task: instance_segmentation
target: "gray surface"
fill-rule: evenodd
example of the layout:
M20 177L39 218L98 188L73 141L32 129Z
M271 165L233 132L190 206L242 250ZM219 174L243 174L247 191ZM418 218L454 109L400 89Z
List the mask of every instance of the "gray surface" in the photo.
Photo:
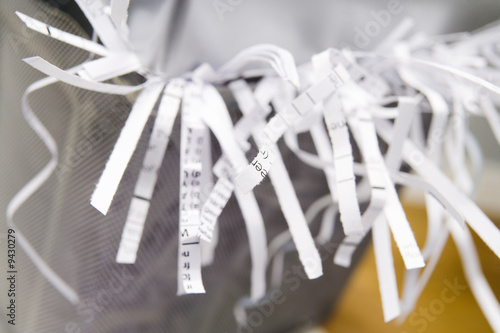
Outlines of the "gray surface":
M132 30L130 38L137 51L153 70L170 76L189 70L201 62L208 62L217 68L242 49L261 43L273 43L290 51L294 56L298 64L308 61L313 54L320 52L327 48L342 45L358 48L354 40L357 29L365 30L371 22L376 21L373 14L395 8L397 13L390 15L390 20L386 26L381 26L380 31L377 35L369 38L370 42L361 50L368 50L384 37L406 16L412 17L416 21L415 31L431 34L440 34L475 30L490 22L500 19L500 1L494 0L357 0L353 1L345 0L224 0L216 1L194 0L167 1L157 0L144 1L140 0L132 0L129 21ZM180 11L177 25L172 27L169 18L175 2L181 2L187 7L185 11ZM222 21L213 4L221 2L227 4L235 3L222 16Z

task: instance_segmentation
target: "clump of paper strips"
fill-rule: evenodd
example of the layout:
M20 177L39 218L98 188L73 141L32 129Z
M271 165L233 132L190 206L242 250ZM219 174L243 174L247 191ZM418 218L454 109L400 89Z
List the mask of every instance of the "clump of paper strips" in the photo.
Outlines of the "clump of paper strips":
M345 238L335 254L334 264L348 267L357 245L371 229L385 322L408 315L433 271L449 235L456 243L470 287L488 321L495 331L500 331L500 306L482 273L469 229L473 230L500 258L500 231L470 198L477 185L480 164L476 141L468 127L468 115L481 115L487 119L496 138L500 144L500 119L498 112L500 88L490 82L499 79L500 55L497 51L500 26L493 26L473 34L434 37L406 32L407 38L387 40L377 52L361 52L332 48L312 56L311 62L297 66L290 52L273 45L257 45L241 52L218 70L205 64L180 77L166 78L155 75L142 65L127 43L126 9L115 4L106 8L98 1L76 0L103 44L67 33L18 12L18 16L29 28L92 53L94 58L64 71L36 55L23 61L49 76L29 86L23 98L23 110L27 120L52 153L52 160L12 201L7 211L10 226L15 211L53 172L57 164L57 147L50 134L31 111L27 98L29 94L58 81L80 88L107 94L127 95L135 92L139 94L90 199L90 204L105 215L112 206L113 198L148 118L155 106L159 105L155 122L130 204L116 258L117 263L134 264L136 257L158 175L176 118L182 113L179 205L178 294L205 293L202 276L201 240L216 246L217 219L234 193L247 227L252 262L250 300L258 301L266 293L266 271L269 263L282 252L285 241L277 238L268 244L262 216L252 190L266 177L272 183L296 249L307 276L314 280L322 275L322 264L316 245L330 239L334 213L339 212ZM317 200L311 207L324 214L322 232L314 239L308 227L309 217L302 211L276 142L283 138L288 147L305 163L324 172L331 195ZM394 185L414 187L424 192L428 216L428 231L425 246L419 249ZM71 302L78 303L78 294L52 270L21 235L18 240L43 275ZM391 233L408 270L402 300L397 287L391 247ZM226 104L215 87L227 84L237 102L243 116L233 125ZM146 79L142 85L130 86L109 83L110 79L132 72L140 73ZM299 149L298 134L310 132L317 154ZM209 151L210 131L215 136L224 154L216 161L212 161ZM250 137L257 145L253 160L248 161L245 154L251 148ZM363 162L355 162L351 142L356 142ZM362 200L369 200L369 206L362 212L358 204ZM252 87L245 79L249 77L258 78ZM273 281L280 281L280 273L273 270ZM379 140L389 147L381 152Z

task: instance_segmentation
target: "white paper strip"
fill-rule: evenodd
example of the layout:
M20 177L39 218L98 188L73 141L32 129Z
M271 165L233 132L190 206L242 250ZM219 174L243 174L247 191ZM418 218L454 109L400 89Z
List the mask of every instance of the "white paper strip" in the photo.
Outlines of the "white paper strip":
M269 63L278 74L284 79L289 81L292 85L298 89L300 85L299 78L292 54L288 51L271 44L259 44L246 49L242 51L221 67L218 71L221 76L226 77L229 75L234 78L238 76L242 68L252 61L263 61Z
M495 225L477 205L463 194L427 157L410 141L406 139L403 149L403 158L419 175L435 186L460 213L464 216L467 223L500 259L500 231ZM379 130L379 134L386 140L390 140L391 136L390 124L381 122L376 125Z
M116 260L117 263L124 263L131 264L135 263L137 251L139 246L150 203L157 180L159 171L165 154L174 122L180 105L184 80L174 80L169 82L163 93L158 112L149 141L148 149L144 157L142 166L135 186L134 193L125 224ZM137 236L132 243L128 235L132 229ZM141 204L146 205L140 209L136 206Z
M36 116L31 108L28 98L31 93L57 82L57 80L51 77L47 77L33 83L27 88L22 97L21 106L25 120L36 133L45 145L51 155L49 162L25 185L17 192L7 205L6 212L7 225L11 228L15 230L17 241L28 257L40 272L64 298L74 305L78 304L80 300L77 292L52 269L31 244L14 222L14 215L19 209L49 178L57 167L58 161L58 149L56 141L41 122ZM77 67L70 70L72 72L80 69Z
M413 99L401 97L403 98L399 98L399 105L398 103L399 114L394 124L394 136L399 139L390 142L385 158L386 168L391 171L399 169L402 159L401 152L403 147L404 141L409 135L411 127L412 121L417 110L416 109L415 101Z
M261 147L258 154L252 161L244 170L243 172L234 179L235 185L239 187L245 193L250 192L254 187L262 182L267 175L269 171L272 167L276 159L276 155L269 144Z
M276 193L282 211L288 224L289 229L299 254L299 257L307 275L311 279L315 279L322 275L322 265L318 250L317 250L291 181L283 161L280 155L276 153L274 163L275 165L270 175L270 178ZM258 107L257 102L251 98L251 92L248 86L241 86L236 89L233 88L233 92L242 112L245 116L249 116L254 109ZM258 132L265 126L264 120L261 120L259 125L253 128L253 136L259 146ZM261 161L255 159L250 165L258 171ZM270 151L279 152L278 146L273 146ZM265 160L265 156L262 156L261 160Z
M318 250L317 250L301 208L294 189L281 156L276 156L275 167L271 172L270 178L273 185L281 207L286 219L295 244L302 264L309 279L314 279L319 277L323 274L322 269L322 265Z
M191 83L186 86L183 99L182 112L180 155L179 220L178 274L178 295L198 293L206 293L203 285L201 269L201 247L198 232L200 224L201 194L202 151L205 141L209 135L208 129L201 120L202 105L201 98L201 85Z
M139 71L142 67L142 66L138 58L133 54L114 54L101 58L82 64L83 69L77 74L84 79L91 81L103 81L129 73Z
M325 123L328 130L333 148L333 153L336 177L336 184L339 197L339 201L340 219L342 223L345 235L364 234L356 192L356 185L353 167L353 163L352 148L349 139L349 133L347 127L347 123L341 109L340 99L335 96L327 100L324 107L324 113Z
M145 88L138 97L122 129L108 161L91 198L90 204L103 214L106 215L116 192L122 177L136 147L145 125L149 117L164 86L164 83L155 83Z
M336 91L348 78L348 74L342 66L337 66L328 76L293 100L291 104L282 111L273 117L259 135L259 140L262 144L260 152L242 174L238 175L235 179L235 183L245 192L249 192L263 180L262 175L251 171L255 167L254 163L262 165L263 157L268 156L272 158L272 151L269 150L269 144L275 143L284 133L300 116L305 114L316 104L320 103L327 97ZM273 165L269 161L265 161L268 168ZM267 173L270 169L265 169ZM260 159L258 155L262 155Z
M107 48L111 51L116 52L122 52L127 50L127 47L124 41L118 32L111 19L106 13L106 8L102 0L76 0L76 2L91 24L94 30Z
M378 141L374 126L367 113L363 114L357 114L360 119L360 131L370 137L366 142L372 142L375 149L369 149L373 153L372 158L376 158L384 178L387 195L387 201L384 208L384 212L407 269L423 267L425 264L412 231L408 222L404 211L398 198L397 193L391 180L378 147Z
M250 299L255 302L263 297L266 291L266 277L267 255L267 240L264 222L260 209L253 193L243 193L239 188L235 187L234 193L239 205L245 224L246 229L249 239L250 254L252 263L251 274L251 284Z
M318 153L318 157L324 162L333 164L333 155L327 132L324 127L323 124L319 122L312 126L310 133L315 146ZM335 170L333 167L325 166L324 171L332 199L333 203L338 203L339 197L338 191L336 185L336 181Z
M252 262L250 299L255 301L264 296L266 289L267 239L263 219L257 202L253 193L244 193L236 187L234 192L243 216L249 240L251 258ZM207 109L202 114L204 116L204 122L208 125L219 142L226 159L233 161L226 164L231 164L232 168L231 172L236 172L247 162L243 152L238 146L238 143L227 108L222 98L214 87L207 85L203 91L203 98ZM227 170L220 173L228 174Z
M397 322L403 322L409 314L413 311L420 296L431 276L440 258L445 245L449 237L448 227L442 222L438 235L438 238L435 240L425 268L422 274L420 274L420 269L406 271L403 294L403 298L401 301L401 310L402 312Z
M495 106L491 99L485 98L481 99L480 98L480 102L481 108L489 123L495 137L499 145L500 143L500 117L499 112Z
M116 28L116 29L120 31L122 27L126 22L128 15L128 9L130 1L131 0L111 0L111 5L110 3L111 10L111 14L110 16L112 21Z
M459 228L453 221L448 221L448 226L458 249L463 265L465 275L472 292L488 322L494 331L499 332L500 330L500 305L486 279L482 271L479 258L477 254L472 236L467 228L463 229Z
M200 218L200 228L201 226L203 207L207 202L209 196L214 187L214 181L213 164L212 149L213 145L211 136L209 135L204 139L202 150L202 171L200 179L201 185L200 201L201 205ZM202 268L211 265L215 259L215 252L218 244L220 228L216 225L215 225L212 236L212 241L210 242L201 239L201 260Z
M133 86L118 85L88 81L78 76L74 75L55 66L40 57L36 56L22 59L29 65L47 75L56 78L61 81L79 88L102 93L121 95L126 95L139 90L145 86L144 84Z
M221 157L214 167L214 172L219 179L207 202L202 209L200 233L202 238L208 241L212 238L212 231L216 224L217 219L230 197L234 188L231 180L234 178L234 172L229 162L225 157ZM247 139L250 137L252 129L263 119L265 118L271 109L264 110L263 108L257 107L252 110L252 115L248 116L244 116L238 121L234 127L234 134L238 143L242 148L248 145ZM255 93L261 95L261 103L267 104L272 96L272 92L276 90L276 80L263 80L256 86ZM239 90L244 89L248 85L243 80L230 82L229 87L236 96ZM239 94L238 99L239 103L246 104L250 102L254 98L252 94Z
M150 206L150 202L141 198L133 197L130 204L125 225L123 229L116 259L116 263L131 264L135 263L138 250L148 212Z
M373 137L369 133L363 131L359 120L353 117L349 119L349 124L353 133L366 166L366 173L370 186L369 190L371 195L369 205L363 214L362 221L364 231L367 232L372 226L374 222L379 216L383 210L387 199L386 183L383 172L383 165L380 151L378 146L378 142L373 142ZM354 251L363 239L363 235L353 235L345 237L334 257L334 263L344 267L350 267Z
M401 311L400 307L397 284L393 259L391 242L389 230L385 216L381 213L375 221L373 227L373 242L376 264L377 274L378 278L384 316L384 321L388 322L399 316Z
M231 197L234 186L227 176L220 175L218 180L201 210L200 225L200 237L204 240L211 242L216 224L218 218L230 197Z
M51 26L45 23L39 21L20 12L16 11L16 15L25 23L27 27L33 30L45 35L74 46L83 50L103 56L107 56L110 52L103 46L85 38L71 34Z

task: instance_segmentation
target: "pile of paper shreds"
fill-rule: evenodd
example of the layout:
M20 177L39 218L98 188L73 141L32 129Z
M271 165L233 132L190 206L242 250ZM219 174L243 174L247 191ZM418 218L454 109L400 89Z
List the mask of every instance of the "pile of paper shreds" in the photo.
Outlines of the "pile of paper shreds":
M29 28L94 54L90 60L70 69L63 70L36 56L23 60L48 76L28 87L23 99L23 109L26 119L51 151L53 159L11 202L8 212L9 224L14 227L12 217L16 210L53 172L57 164L57 146L50 134L31 111L27 98L30 93L58 81L80 88L107 94L125 95L140 92L103 171L90 202L101 214L106 214L148 118L158 103L157 116L130 205L116 259L118 263L134 264L156 181L176 117L182 113L179 206L178 294L203 293L201 251L216 247L216 240L212 241L218 217L233 193L239 205L247 228L252 263L250 299L256 301L266 293L266 272L269 262L284 252L283 246L291 236L308 278L314 279L322 276L322 264L316 245L331 238L334 215L339 212L345 238L335 254L333 264L349 267L355 247L371 229L382 303L385 320L404 318L410 313L432 272L450 235L457 246L469 285L486 318L495 331L500 331L500 306L482 273L470 229L474 231L496 255L500 257L500 231L471 199L476 189L482 165L481 149L468 127L469 115L485 116L496 138L500 143L500 118L496 108L500 103L500 88L491 82L500 80L499 25L494 25L477 32L434 37L415 34L402 25L373 52L359 52L333 48L312 56L311 62L297 66L290 52L273 45L258 45L242 51L216 71L207 63L180 77L166 78L151 73L139 61L127 41L127 8L105 7L98 1L77 1L102 44L67 33L18 12L18 16ZM302 210L276 143L280 138L303 162L324 172L331 194L318 199L306 214ZM266 177L270 177L290 232L267 243L263 218L252 190ZM428 230L424 248L418 247L395 188L396 183L423 191L428 215ZM21 236L20 243L43 274L71 302L78 303L78 296L41 258ZM390 233L394 239L407 269L402 300L399 296L393 263ZM229 86L243 116L235 125L216 87L222 84ZM103 82L132 72L140 73L146 81L136 87ZM300 149L297 136L308 131L318 152L314 154ZM213 162L209 153L210 130L218 141L223 153L220 159ZM321 211L324 215L320 235L314 239L307 224ZM255 157L250 164L244 154L251 148L250 137L256 144ZM355 163L351 144L355 140L362 160ZM378 140L386 141L388 148L382 154ZM280 281L280 270L273 269L273 281ZM367 209L360 213L359 203L369 201ZM251 88L245 79L250 77L256 82ZM404 162L412 172L400 171ZM189 267L190 277L186 280L185 267Z

